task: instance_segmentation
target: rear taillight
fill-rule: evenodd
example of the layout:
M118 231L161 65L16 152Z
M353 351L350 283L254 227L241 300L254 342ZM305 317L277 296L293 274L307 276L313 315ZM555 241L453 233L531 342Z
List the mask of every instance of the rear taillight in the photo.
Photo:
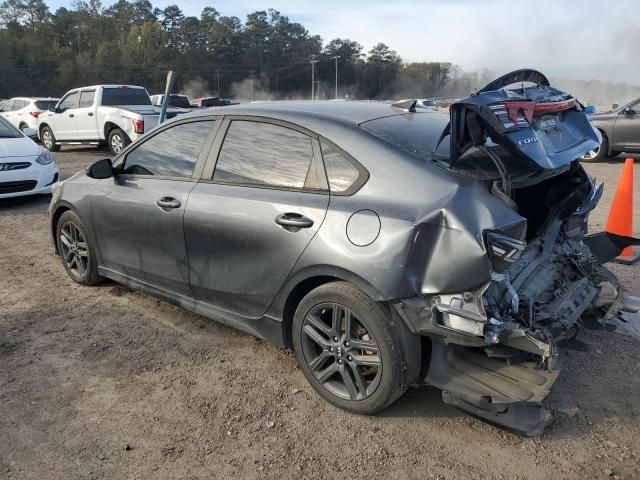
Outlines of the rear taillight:
M134 132L137 134L143 134L144 132L144 120L133 120Z
M493 113L506 129L521 128L528 127L530 124L534 115L539 115L552 113L573 108L576 106L576 100L572 98L567 100L557 102L537 103L530 101L521 101L507 102L496 104L489 106Z
M509 236L499 231L492 230L485 233L485 242L488 254L493 270L498 273L505 273L509 266L519 258L526 246L526 242Z
M535 104L534 114L538 114L551 113L564 110L570 109L576 106L576 99L572 98L564 101L541 103Z
M37 112L29 112L29 114L35 118L38 118L41 112L35 111Z

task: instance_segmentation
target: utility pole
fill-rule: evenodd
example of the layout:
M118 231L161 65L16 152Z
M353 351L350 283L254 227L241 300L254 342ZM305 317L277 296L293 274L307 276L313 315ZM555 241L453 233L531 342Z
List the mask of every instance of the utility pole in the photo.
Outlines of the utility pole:
M254 72L255 71L251 70L250 75L250 101L253 101L253 91L254 86L253 82Z
M316 57L311 57L311 62L310 60L311 66L311 98L312 102L314 99L315 83L315 64L319 62L314 58Z
M337 101L338 97L338 59L341 57L336 55L337 56L330 57L335 60L335 98Z
M216 72L217 80L217 97L220 98L220 72L219 68Z

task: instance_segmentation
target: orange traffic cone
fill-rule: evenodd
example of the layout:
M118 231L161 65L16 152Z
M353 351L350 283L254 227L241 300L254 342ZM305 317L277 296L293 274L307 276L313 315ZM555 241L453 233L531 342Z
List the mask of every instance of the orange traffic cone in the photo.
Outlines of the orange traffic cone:
M611 207L605 228L606 232L624 236L632 236L633 214L632 216L633 204L633 170L634 160L631 158L627 158L624 165ZM638 260L639 255L634 256L633 247L629 246L624 249L621 254L614 261L620 263L631 264Z

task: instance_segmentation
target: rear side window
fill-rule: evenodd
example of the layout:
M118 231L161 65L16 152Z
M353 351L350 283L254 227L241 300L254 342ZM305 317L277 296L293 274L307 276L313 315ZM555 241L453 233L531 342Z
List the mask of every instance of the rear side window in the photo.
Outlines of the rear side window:
M16 100L14 106L13 105L13 110L19 110L24 108L29 105L30 102L25 100Z
M116 88L104 88L102 96L102 105L107 106L114 106L123 105L127 106L136 105L151 105L151 101L146 91L141 88L129 88L120 87Z
M318 183L317 172L312 168L313 150L311 138L303 133L282 126L250 121L232 121L226 136L216 166L213 179L222 182L240 184L259 185L286 188L303 189L306 184L308 188L318 188L310 183Z
M201 150L216 121L202 121L177 125L160 132L138 146L127 155L124 164L124 173L128 174L179 177L187 178L191 176Z
M80 93L80 97L79 108L84 108L91 107L94 102L95 92L96 91L93 90L89 91L83 91Z
M345 192L355 183L359 176L359 171L355 165L341 154L340 152L325 142L321 142L322 154L328 178L330 192L337 193Z
M35 102L36 109L37 108L41 110L48 110L52 108L56 105L58 101L56 100L39 100Z

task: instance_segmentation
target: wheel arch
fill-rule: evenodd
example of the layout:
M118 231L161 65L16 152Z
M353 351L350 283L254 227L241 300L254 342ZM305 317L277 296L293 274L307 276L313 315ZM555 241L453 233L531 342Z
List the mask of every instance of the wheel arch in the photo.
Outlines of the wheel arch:
M103 133L104 131L104 139L107 140L111 131L115 129L118 129L123 130L120 126L113 122L109 121L107 121L104 126Z
M47 127L51 129L51 127L48 123L44 122L43 122L39 124L38 127L39 136L41 136L44 128Z
M611 141L612 137L608 131L602 126L595 126L595 127L599 132L604 140L606 140L607 145L606 152L606 156L610 156L613 150L612 149L612 143Z
M312 290L327 283L342 281L350 283L376 301L381 301L385 299L382 293L364 279L354 273L332 266L315 266L298 273L291 278L282 289L270 309L273 315L282 319L282 330L284 343L289 349L292 345L292 324L296 309L304 297Z
M78 215L78 212L69 204L62 202L54 207L50 216L50 231L51 237L53 241L55 253L59 254L56 236L56 230L58 222L60 218L64 213L68 211L72 211Z

